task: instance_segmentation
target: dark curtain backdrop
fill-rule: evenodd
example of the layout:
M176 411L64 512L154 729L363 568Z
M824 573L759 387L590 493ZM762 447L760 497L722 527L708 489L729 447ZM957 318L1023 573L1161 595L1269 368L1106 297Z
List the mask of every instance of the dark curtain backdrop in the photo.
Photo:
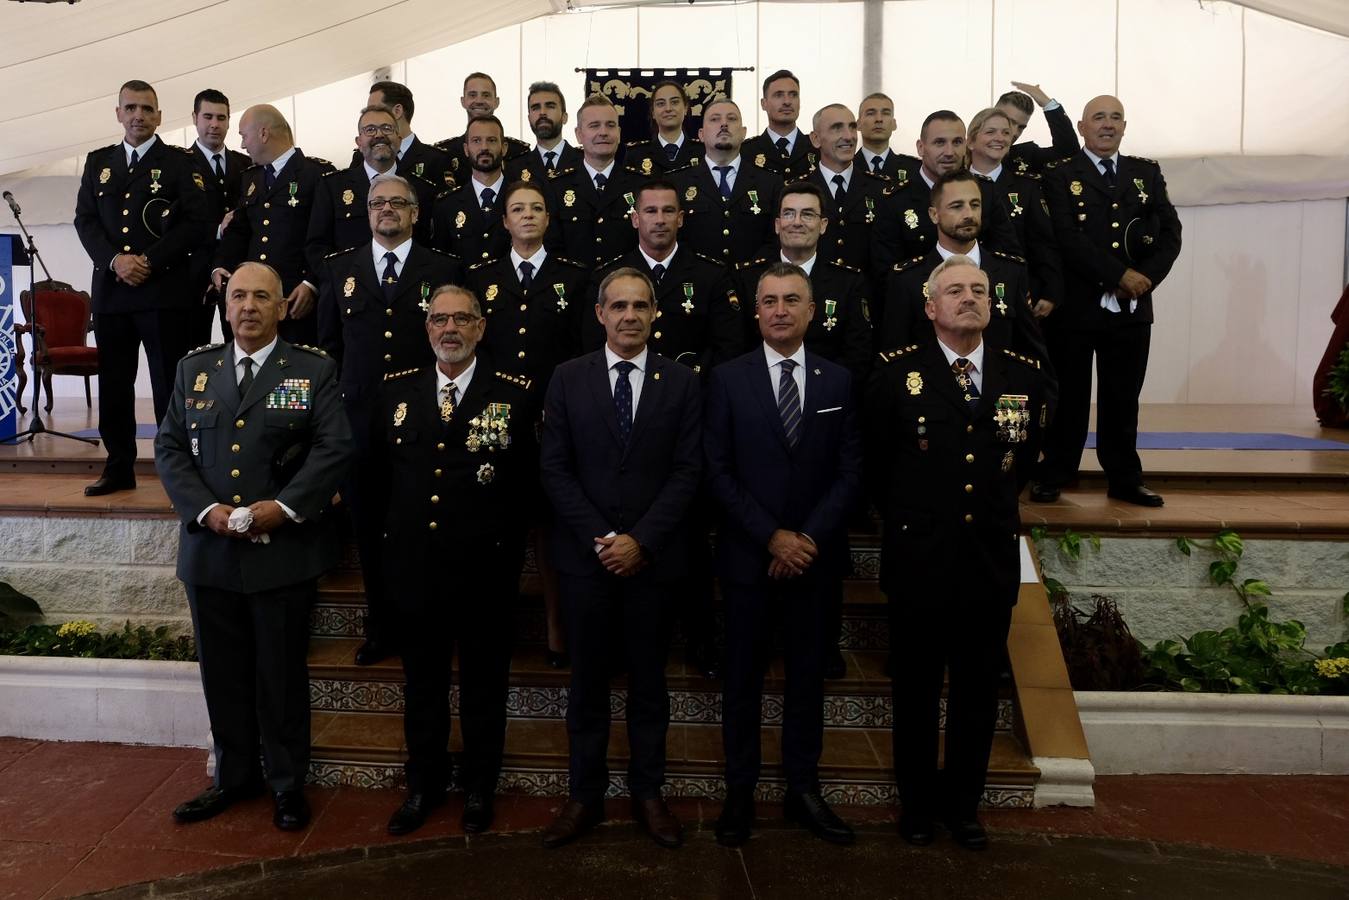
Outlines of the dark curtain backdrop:
M733 69L729 68L627 69L588 68L584 70L586 96L599 92L612 101L618 110L623 143L646 140L654 136L649 110L652 87L663 80L675 80L683 85L690 105L684 129L686 136L696 139L701 123L704 104L718 95L732 96Z

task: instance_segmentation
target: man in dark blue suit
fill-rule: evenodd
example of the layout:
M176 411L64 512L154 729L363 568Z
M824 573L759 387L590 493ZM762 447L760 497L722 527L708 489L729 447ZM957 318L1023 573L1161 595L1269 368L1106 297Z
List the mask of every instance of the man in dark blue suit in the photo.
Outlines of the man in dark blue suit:
M620 268L607 275L600 284L596 313L605 328L606 346L557 367L545 397L540 466L543 485L555 509L554 563L559 573L564 619L572 661L567 718L570 749L569 801L542 836L545 847L557 847L574 839L604 818L603 798L609 783L606 759L610 726L609 681L613 644L621 646L628 673L627 723L630 757L627 780L635 817L661 846L676 847L682 842L682 829L661 798L670 707L665 676L672 588L685 578L690 560L689 510L701 476L701 400L696 372L648 350L647 343L655 313L654 288L647 277L634 268Z
M782 757L787 783L785 814L822 838L841 845L854 842L853 830L830 810L820 795L818 768L823 739L824 628L827 609L850 565L846 523L861 486L861 446L850 371L804 349L804 337L815 313L810 280L799 266L777 261L758 278L756 307L763 346L714 370L709 387L704 434L705 459L710 488L722 511L718 526L717 565L726 610L727 646L723 707L727 800L715 829L718 843L736 847L748 839L754 818L753 794L760 774L763 679L771 650L772 618L781 614L786 676Z

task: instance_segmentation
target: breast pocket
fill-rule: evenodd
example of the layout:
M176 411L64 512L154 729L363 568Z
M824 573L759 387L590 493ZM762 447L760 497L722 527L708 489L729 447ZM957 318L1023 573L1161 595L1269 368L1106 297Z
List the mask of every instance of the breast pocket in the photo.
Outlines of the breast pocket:
M267 428L284 430L288 432L301 432L309 428L310 410L288 409L266 409L264 413L264 424Z
M216 438L218 433L216 427L218 412L213 411L188 412L186 419L189 448L194 461L199 467L208 468L214 464Z

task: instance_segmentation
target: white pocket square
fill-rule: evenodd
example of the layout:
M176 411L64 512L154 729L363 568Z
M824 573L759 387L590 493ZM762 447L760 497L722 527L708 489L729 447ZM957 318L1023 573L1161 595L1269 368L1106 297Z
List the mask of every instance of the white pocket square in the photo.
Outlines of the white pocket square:
M817 410L815 414L821 414L834 412L843 410L843 406L837 406L829 408Z

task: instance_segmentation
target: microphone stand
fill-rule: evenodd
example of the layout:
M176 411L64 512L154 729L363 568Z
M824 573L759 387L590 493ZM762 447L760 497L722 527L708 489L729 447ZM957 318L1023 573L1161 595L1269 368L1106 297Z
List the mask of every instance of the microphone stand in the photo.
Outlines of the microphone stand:
M47 429L40 415L40 392L42 380L36 364L40 326L37 321L38 295L36 284L31 284L33 321L29 323L31 331L34 361L34 375L32 417L28 428L8 438L0 439L0 444L14 444L25 440L32 441L39 433L78 441L97 446L101 442L97 439ZM27 252L29 256L30 282L33 271L33 260L37 261L49 283L53 279L37 249L33 238L22 221L18 205L11 198L10 203L11 211L27 244Z

